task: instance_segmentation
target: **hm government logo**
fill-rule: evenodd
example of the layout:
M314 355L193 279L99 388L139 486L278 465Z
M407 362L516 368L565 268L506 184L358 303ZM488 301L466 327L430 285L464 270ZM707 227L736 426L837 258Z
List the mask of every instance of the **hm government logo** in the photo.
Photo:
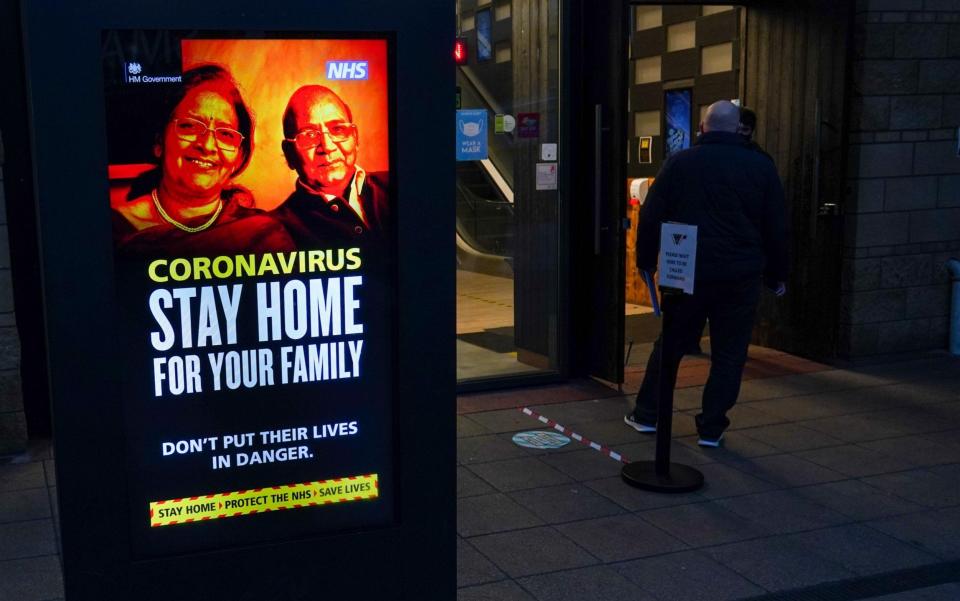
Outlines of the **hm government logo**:
M131 84L141 84L146 83L150 84L159 83L178 83L182 82L182 75L172 75L156 76L143 74L143 66L138 62L124 63L124 83Z
M683 241L687 239L687 235L685 234L675 233L673 234L672 235L674 243L674 244L679 246Z
M326 61L326 78L329 80L368 80L369 74L368 61L350 60L342 61Z

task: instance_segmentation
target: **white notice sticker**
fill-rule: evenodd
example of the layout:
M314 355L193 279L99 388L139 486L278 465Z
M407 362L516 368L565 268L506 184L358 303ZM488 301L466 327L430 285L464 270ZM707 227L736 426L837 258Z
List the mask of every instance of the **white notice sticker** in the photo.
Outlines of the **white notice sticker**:
M661 287L679 289L688 294L694 294L694 281L697 241L697 226L678 223L663 223L661 229L661 236L659 262L659 283Z
M556 163L536 163L536 190L558 190L558 176Z

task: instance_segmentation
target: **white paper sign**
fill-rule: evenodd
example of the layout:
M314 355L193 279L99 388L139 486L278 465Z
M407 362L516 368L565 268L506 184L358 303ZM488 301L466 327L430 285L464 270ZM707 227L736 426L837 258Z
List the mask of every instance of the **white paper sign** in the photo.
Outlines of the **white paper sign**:
M557 161L557 143L542 143L541 146L541 161Z
M558 176L556 163L536 163L536 190L558 190Z
M680 289L687 294L694 294L694 281L697 241L697 226L677 223L663 223L661 229L661 237L659 261L660 278L659 283L661 287Z

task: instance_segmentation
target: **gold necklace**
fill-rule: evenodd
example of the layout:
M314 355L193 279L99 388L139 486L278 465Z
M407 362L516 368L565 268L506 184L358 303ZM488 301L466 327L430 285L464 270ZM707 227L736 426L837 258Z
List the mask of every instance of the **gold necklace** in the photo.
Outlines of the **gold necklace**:
M222 211L224 204L221 198L219 204L210 219L205 223L198 226L188 226L172 218L161 206L156 189L151 192L151 197L158 212L163 219L172 225L183 231L190 233L196 233L207 229L213 225Z

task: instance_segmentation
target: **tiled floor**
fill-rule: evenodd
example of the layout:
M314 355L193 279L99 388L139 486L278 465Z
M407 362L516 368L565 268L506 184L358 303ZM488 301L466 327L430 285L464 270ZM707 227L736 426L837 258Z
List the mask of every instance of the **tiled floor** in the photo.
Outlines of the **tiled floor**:
M724 448L705 450L696 446L691 424L702 386L691 386L677 391L672 458L702 470L707 485L695 494L659 495L630 488L619 479L620 462L575 442L556 450L530 450L512 443L517 431L540 429L542 425L514 408L525 405L635 460L653 457L653 438L633 432L620 422L632 399L583 381L549 389L512 391L460 399L458 422L457 533L459 600L521 601L723 601L841 583L867 582L900 570L925 570L960 558L960 358L940 356L849 370L795 366L795 373L746 380ZM0 601L55 601L63 595L56 535L55 487L49 445L37 444L28 452L0 465ZM885 590L870 601L958 601L960 584L941 582L912 585L911 590ZM552 393L560 402L543 402ZM482 411L484 405L508 408Z
M574 442L560 449L535 451L512 446L512 433L543 426L515 409L463 413L459 419L458 509L459 599L519 599L547 601L597 599L724 601L858 579L960 559L960 390L960 359L944 356L850 370L840 370L769 354L766 368L745 383L724 448L707 451L696 446L692 422L703 386L692 384L677 392L674 428L673 460L696 466L705 474L706 487L696 493L666 497L629 488L618 477L620 465L608 457ZM533 406L534 410L633 459L652 459L654 438L633 432L618 421L632 403L630 395ZM874 597L875 601L960 600L958 585L950 583ZM702 375L688 372L690 383Z

